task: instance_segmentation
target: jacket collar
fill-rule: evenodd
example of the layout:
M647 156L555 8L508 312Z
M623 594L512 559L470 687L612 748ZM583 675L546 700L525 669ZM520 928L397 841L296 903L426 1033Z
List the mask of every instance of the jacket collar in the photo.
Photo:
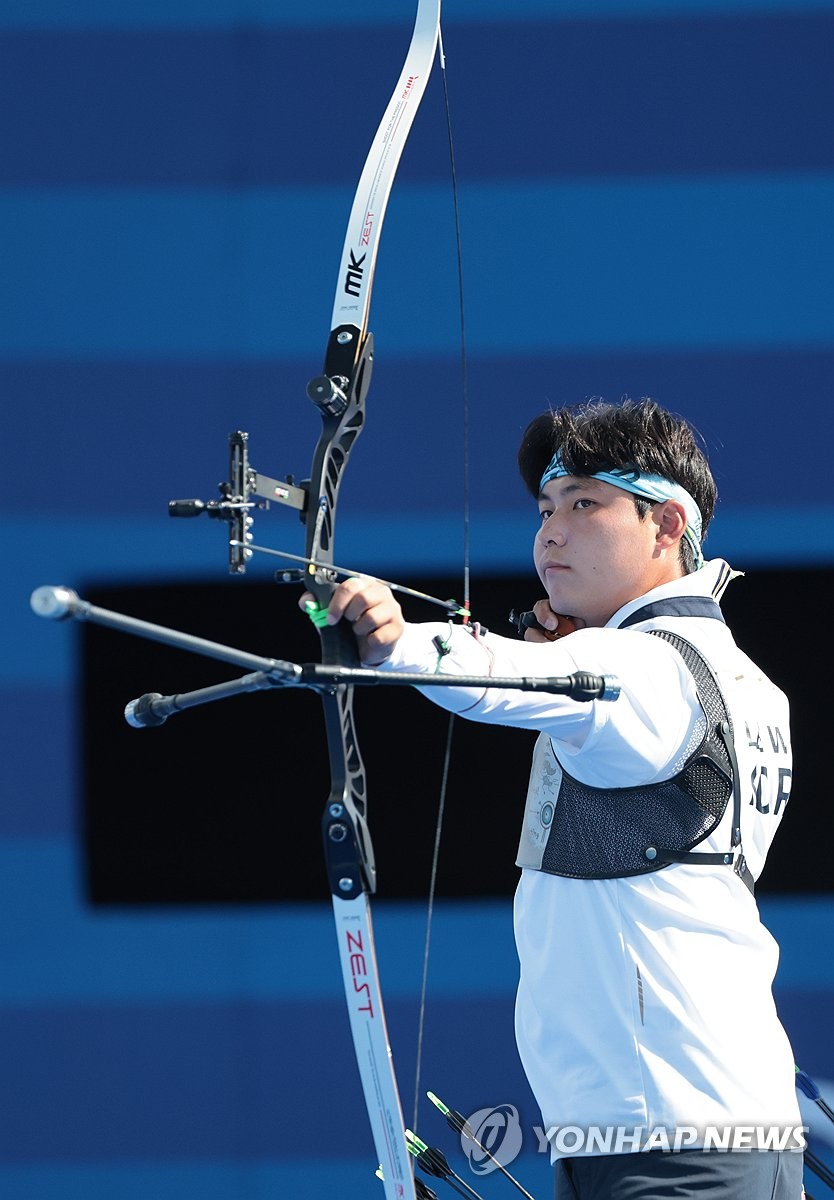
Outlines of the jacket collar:
M623 606L612 617L605 627L614 628L624 628L662 616L703 617L716 619L724 623L719 601L730 580L741 573L732 570L723 559L709 561L698 571L654 589Z

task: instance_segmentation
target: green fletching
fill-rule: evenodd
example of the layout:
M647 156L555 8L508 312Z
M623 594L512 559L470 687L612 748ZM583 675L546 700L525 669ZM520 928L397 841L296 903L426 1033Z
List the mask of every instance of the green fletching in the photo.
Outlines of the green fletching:
M405 1132L405 1137L410 1150L412 1146L416 1147L416 1153L423 1153L429 1149L427 1145L423 1142L410 1130L406 1129Z
M427 1091L427 1096L432 1104L445 1116L449 1114L450 1110L435 1094L430 1091Z

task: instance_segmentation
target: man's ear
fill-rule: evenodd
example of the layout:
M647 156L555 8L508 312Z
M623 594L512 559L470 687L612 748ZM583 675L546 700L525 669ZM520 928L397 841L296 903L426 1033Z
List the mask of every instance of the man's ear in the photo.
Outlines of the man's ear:
M687 520L685 508L682 503L676 500L670 499L654 505L652 512L657 528L656 540L659 549L672 549L678 546L686 528Z

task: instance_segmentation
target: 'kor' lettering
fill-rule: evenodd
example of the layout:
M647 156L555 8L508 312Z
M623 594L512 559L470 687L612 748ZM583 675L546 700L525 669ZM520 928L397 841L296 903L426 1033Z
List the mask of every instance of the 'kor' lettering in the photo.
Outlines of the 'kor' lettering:
M774 814L778 815L783 804L786 804L790 796L792 780L792 771L787 768L779 768L777 790L777 794L774 806Z
M763 764L757 764L754 768L751 777L752 791L751 804L755 804L756 809L761 813L765 814L769 812L769 805L763 797L763 790L768 777L768 773L767 766Z
M770 812L769 802L765 799L765 790L768 778L768 767L764 764L757 764L751 775L752 792L750 802L760 813L765 814ZM792 781L792 769L779 766L776 787L776 793L774 801L773 815L777 817L783 806L787 804L790 797Z

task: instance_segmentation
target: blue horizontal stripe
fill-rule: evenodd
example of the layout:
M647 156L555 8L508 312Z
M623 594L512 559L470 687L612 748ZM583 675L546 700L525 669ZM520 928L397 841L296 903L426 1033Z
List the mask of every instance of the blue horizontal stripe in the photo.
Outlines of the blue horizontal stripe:
M181 191L8 191L0 194L0 225L5 231L5 270L0 293L0 354L11 356L79 357L261 357L302 352L319 359L327 336L338 262L351 195L346 190L220 191L194 189Z
M0 1005L84 1004L98 1002L192 1001L232 1002L237 995L257 1000L342 997L331 906L322 875L322 905L284 904L263 908L91 909L82 903L77 856L72 840L0 839L0 876L4 881L4 903L0 911L0 937L4 945L4 969L0 976ZM513 992L517 968L510 904L480 901L469 903L438 903L432 932L432 995L454 999L473 994L501 997ZM381 969L390 981L386 994L403 1000L418 995L426 915L423 904L388 903L383 900L374 903L374 926ZM14 938L15 929L27 929L26 939ZM490 971L479 969L487 961Z
M9 839L0 840L0 862L6 899L0 913L0 927L5 947L5 967L0 979L0 1006L23 1006L187 1002L231 1003L238 996L255 1001L341 998L342 985L336 957L333 921L329 899L318 905L288 904L266 908L91 909L83 904L79 885L77 853L71 840ZM513 938L511 905L507 901L438 902L433 925L430 994L450 1001L475 996L500 999L514 992L518 970ZM764 896L760 900L761 917L783 947L777 980L780 988L811 991L834 988L834 959L818 951L834 936L834 902L829 898ZM384 898L374 902L374 925L381 970L387 980L386 994L403 1001L418 995L426 913L422 903L385 903ZM26 929L26 939L14 938L18 929Z
M359 26L311 35L309 29L194 31L8 33L0 44L0 108L8 116L0 131L1 178L6 186L259 186L355 184L370 136L382 113L406 45L405 30ZM671 23L668 19L523 23L450 30L446 41L457 151L463 180L520 179L828 170L834 166L834 146L823 121L834 105L834 75L829 68L834 19L826 13L728 18L724 15ZM449 173L440 82L436 75L406 147L403 178L447 182ZM351 97L334 135L333 91L319 85L319 63L350 64ZM525 80L548 80L532 96Z
M760 178L478 187L462 189L468 341L472 353L516 352L521 354L629 349L830 346L834 340L834 226L834 176L810 176L790 179ZM348 196L345 191L16 191L0 194L0 223L7 239L0 305L0 356L11 357L270 358L322 354ZM458 317L449 195L439 188L401 187L390 209L377 276L374 328L387 354L455 354Z
M16 1100L0 1128L0 1162L82 1161L99 1158L200 1159L349 1157L361 1146L373 1153L342 996L330 1002L303 1001L260 1004L238 997L223 1005L175 1004L118 1006L92 1004L71 1009L1 1010L0 1046L4 1064L4 1086ZM488 1096L496 1088L520 1098L532 1117L532 1103L517 1060L512 1029L512 996L502 1001L479 1000L477 1018L472 1020L472 1001L433 1002L427 1029L426 1076L439 1094ZM387 1022L405 1096L412 1080L416 1004L387 1003ZM340 1102L331 1108L327 1098L336 1096Z
M95 560L93 548L110 556L114 549L95 543L102 516L147 520L147 536L159 539L156 560L146 550L137 570L167 571L184 554L183 566L217 574L224 570L224 528L207 521L170 523L165 502L174 496L211 498L228 462L227 434L236 427L249 431L251 464L269 477L306 476L321 421L303 393L307 380L319 371L319 354L305 360L184 362L0 361L0 394L17 399L6 408L2 440L9 461L34 463L36 469L18 472L3 512L20 520L20 561L35 572L26 581L108 574L108 569L132 570L126 554ZM827 443L807 431L828 428L828 398L834 391L834 350L788 349L545 355L470 355L471 464L470 497L475 528L503 512L526 520L532 511L516 473L515 450L527 421L544 408L578 401L587 396L649 395L691 420L704 437L719 485L721 515L780 503L790 513L801 505L826 506ZM462 396L459 361L455 358L396 358L380 345L369 399L367 426L351 460L340 510L339 555L343 537L351 538L361 566L375 549L351 537L357 512L371 518L395 496L402 512L448 521L450 546L463 509ZM292 551L301 549L301 529L292 512L273 510L256 518L257 540ZM407 554L392 529L381 534L378 570L396 558L407 571L418 561L431 572L430 540L411 531ZM48 528L31 518L50 514L59 521L56 532L83 520L90 522L90 547L70 533L75 561L58 547L56 560L49 559ZM763 528L760 549L770 559L817 554L809 538L777 543ZM789 496L775 498L769 470L777 437L781 462L804 464L792 476ZM514 559L521 570L527 567L527 529ZM409 472L402 472L402 431L408 430ZM494 546L501 562L512 562L513 547ZM784 420L786 397L791 397L792 420Z
M5 0L0 13L0 28L100 28L233 27L243 25L316 28L321 26L371 23L376 26L407 19L417 10L415 0L353 0L347 10L342 0L305 0L304 5L290 6L283 0L147 0L122 0L116 5L110 0L81 0L69 7L64 0ZM514 20L547 17L577 17L584 18L647 14L677 17L701 13L734 13L827 11L834 7L831 0L514 0L512 11ZM505 0L455 0L445 5L444 23L498 21L506 20L507 8Z
M3 800L0 806L0 840L19 837L41 839L72 838L77 828L75 787L78 713L75 687L30 686L21 682L16 687L0 688L0 759L3 765ZM46 743L49 753L41 752Z
M225 1161L209 1156L200 1161L105 1161L97 1163L0 1167L0 1193L16 1200L147 1200L186 1200L331 1200L371 1200L384 1194L373 1173L374 1165L364 1142L352 1148L355 1157L284 1158L280 1161L237 1159ZM531 1153L517 1160L511 1169L533 1195L548 1196L552 1190L552 1172L545 1155ZM438 1136L432 1136L433 1145L441 1142L459 1174L464 1174L462 1156L443 1125ZM536 1142L531 1134L527 1141L534 1147Z
M323 1157L317 1154L309 1159L292 1156L277 1160L244 1158L241 1154L227 1161L210 1154L199 1160L104 1160L99 1162L13 1165L0 1165L0 1193L15 1200L147 1200L184 1200L189 1197L204 1200L274 1200L281 1197L308 1200L367 1200L375 1195L373 1171L368 1154L359 1157L360 1147L355 1147L356 1158Z

